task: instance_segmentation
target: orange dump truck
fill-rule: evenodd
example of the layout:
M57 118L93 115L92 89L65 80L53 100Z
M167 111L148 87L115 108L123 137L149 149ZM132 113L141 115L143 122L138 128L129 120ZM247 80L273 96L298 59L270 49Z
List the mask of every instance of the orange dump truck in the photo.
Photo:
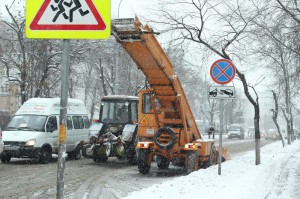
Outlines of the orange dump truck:
M187 175L193 171L198 170L199 166L208 166L217 163L218 150L215 145L215 141L211 139L207 140L203 139L200 133L182 87L179 79L171 62L158 42L153 31L148 25L143 26L137 18L133 19L121 19L113 20L112 25L112 32L118 41L144 74L146 77L150 87L139 92L138 136L139 140L137 145L138 155L137 160L139 172L145 174L150 171L151 163L155 156L158 168L165 169L169 167L170 162L183 165L186 169ZM222 159L226 160L230 158L226 149L223 149Z

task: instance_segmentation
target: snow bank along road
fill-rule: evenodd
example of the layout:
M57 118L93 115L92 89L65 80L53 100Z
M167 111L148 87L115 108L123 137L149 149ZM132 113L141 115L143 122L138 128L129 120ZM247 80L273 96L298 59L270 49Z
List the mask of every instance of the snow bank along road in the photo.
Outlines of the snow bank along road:
M130 193L150 186L168 180L184 175L183 168L172 166L167 170L159 170L154 162L148 175L139 174L137 166L126 165L126 162L111 158L105 163L96 164L90 159L83 158L79 160L67 160L66 163L64 183L65 183L64 194L64 198L90 198L92 199L97 198L108 199L121 198L126 196ZM21 159L12 159L10 163L6 164L0 163L0 198L56 198L57 168L57 161L55 160L47 164L40 164L33 160ZM249 139L243 140L234 140L228 141L224 138L223 146L227 147L231 155L250 150L254 150L254 141ZM262 146L271 142L262 140Z

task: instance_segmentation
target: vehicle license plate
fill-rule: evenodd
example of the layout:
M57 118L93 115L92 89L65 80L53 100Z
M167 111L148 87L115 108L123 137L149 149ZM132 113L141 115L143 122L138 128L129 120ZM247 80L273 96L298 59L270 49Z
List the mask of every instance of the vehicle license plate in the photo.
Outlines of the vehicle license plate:
M147 129L146 133L149 135L153 135L154 133L154 129L150 128L152 129Z
M7 150L17 150L20 148L17 146L4 146L4 149Z

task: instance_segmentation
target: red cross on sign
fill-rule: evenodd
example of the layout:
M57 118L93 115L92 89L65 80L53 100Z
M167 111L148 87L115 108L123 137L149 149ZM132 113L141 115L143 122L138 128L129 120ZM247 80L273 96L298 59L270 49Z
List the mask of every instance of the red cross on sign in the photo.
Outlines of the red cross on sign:
M236 73L236 69L232 62L226 59L219 59L213 63L210 69L210 74L213 80L214 81L219 84L226 84L230 82L234 79Z

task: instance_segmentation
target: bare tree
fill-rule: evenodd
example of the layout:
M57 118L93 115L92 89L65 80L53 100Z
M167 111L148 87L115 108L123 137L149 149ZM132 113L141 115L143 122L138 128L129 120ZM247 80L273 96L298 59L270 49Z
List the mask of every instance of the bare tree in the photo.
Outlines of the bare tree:
M281 132L280 127L277 121L277 118L279 110L278 101L277 96L274 90L272 90L274 102L275 106L273 110L272 108L271 110L273 113L273 114L272 118L275 125L281 138L282 144L284 148L285 146L284 138Z
M253 33L257 36L257 40L264 41L258 43L257 54L266 63L266 66L274 75L275 85L278 85L278 92L283 94L278 96L279 105L287 124L288 144L291 144L293 132L293 113L294 111L292 107L296 105L291 99L297 99L299 92L299 51L299 35L298 30L299 25L297 21L297 15L293 14L294 12L298 12L297 9L293 10L290 6L296 5L294 1L287 1L287 7L282 4L283 1L276 0L273 2L267 2L260 11L260 15L254 22L257 27ZM275 14L276 18L273 17Z
M180 2L164 1L163 0L158 11L162 16L160 16L160 20L156 22L165 26L167 31L174 31L178 32L177 40L183 42L190 42L199 44L209 50L216 55L226 59L231 60L234 55L238 55L239 51L233 54L235 44L241 44L243 37L243 35L254 17L246 8L243 8L242 4L238 1L231 4L227 1L220 1L222 8L217 3L213 4L213 2L206 0L185 0ZM249 91L249 86L245 76L237 67L236 71L243 85L245 95L254 108L255 145L256 157L255 165L260 164L260 142L259 117L260 119L258 98L253 85L252 88L254 92L254 98ZM222 27L222 31L215 32L209 32L209 30L206 26L212 17L215 25L219 23L219 27ZM175 9L180 8L180 12ZM226 13L222 11L226 9ZM207 37L210 33L211 37Z
M2 63L5 65L7 74L8 80L16 82L19 84L21 97L21 103L24 103L28 98L45 96L49 95L50 88L57 85L56 78L59 60L59 55L62 53L58 49L59 44L49 40L28 40L24 35L25 21L24 16L20 15L14 16L8 7L6 6L7 13L9 14L11 21L4 21L11 34L1 36L6 52L1 58ZM50 81L50 76L54 76L54 81Z

